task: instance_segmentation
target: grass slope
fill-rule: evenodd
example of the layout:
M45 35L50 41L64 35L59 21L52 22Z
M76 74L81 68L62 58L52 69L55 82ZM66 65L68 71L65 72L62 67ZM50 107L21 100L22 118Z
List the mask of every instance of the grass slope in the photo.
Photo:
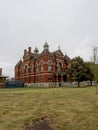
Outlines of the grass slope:
M40 118L45 117L50 123L51 127L55 130L98 130L98 94L97 96L95 87L90 87L86 88L49 88L45 89L41 88L30 88L10 89L0 89L0 130L23 130L28 123L36 122L40 120Z

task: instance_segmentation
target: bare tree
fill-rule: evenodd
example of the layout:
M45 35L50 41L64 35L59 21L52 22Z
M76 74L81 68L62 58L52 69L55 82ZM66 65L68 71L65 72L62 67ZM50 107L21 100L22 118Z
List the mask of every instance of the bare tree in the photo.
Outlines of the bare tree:
M93 53L91 57L91 61L95 64L98 64L98 58L97 54L98 50L98 47L94 46L93 49Z

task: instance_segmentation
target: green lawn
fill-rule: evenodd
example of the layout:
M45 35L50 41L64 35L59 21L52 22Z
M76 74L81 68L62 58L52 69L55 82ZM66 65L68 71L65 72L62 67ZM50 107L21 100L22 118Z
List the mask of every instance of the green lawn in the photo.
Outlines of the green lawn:
M24 130L25 126L32 123L32 121L35 122L39 121L42 117L46 119L46 120L50 122L50 126L56 130L98 130L98 94L96 94L96 88L94 87L89 87L85 88L26 88L4 89L0 89L0 130Z

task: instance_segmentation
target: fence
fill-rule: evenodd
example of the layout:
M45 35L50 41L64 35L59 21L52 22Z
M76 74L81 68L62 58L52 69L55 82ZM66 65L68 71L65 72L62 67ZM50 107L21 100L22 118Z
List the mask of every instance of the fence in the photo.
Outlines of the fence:
M24 82L22 81L18 81L14 80L16 81L7 81L6 86L6 88L17 88L24 87Z

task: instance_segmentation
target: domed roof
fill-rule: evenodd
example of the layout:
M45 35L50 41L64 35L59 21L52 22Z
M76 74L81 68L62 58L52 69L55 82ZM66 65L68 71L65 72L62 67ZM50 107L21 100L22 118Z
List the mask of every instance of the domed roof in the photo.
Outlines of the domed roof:
M35 47L34 53L38 54L39 51L37 47Z
M45 42L44 46L44 50L49 50L49 46L47 42Z

